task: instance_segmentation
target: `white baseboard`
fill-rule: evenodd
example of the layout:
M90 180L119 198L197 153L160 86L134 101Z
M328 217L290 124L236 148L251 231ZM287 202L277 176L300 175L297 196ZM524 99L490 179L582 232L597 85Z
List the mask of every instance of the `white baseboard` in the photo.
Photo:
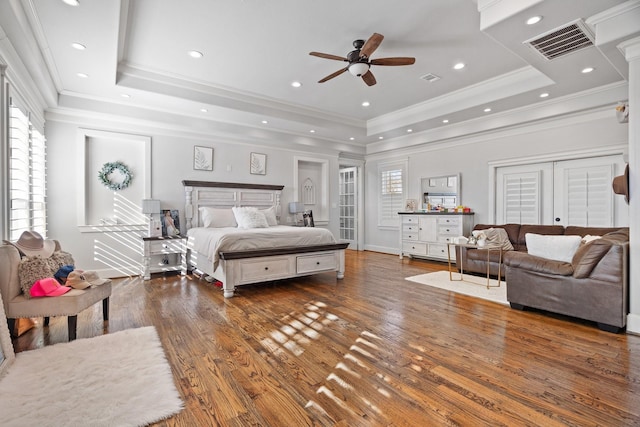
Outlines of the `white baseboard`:
M630 313L627 317L627 333L631 333L633 334L640 335L640 314L636 314Z

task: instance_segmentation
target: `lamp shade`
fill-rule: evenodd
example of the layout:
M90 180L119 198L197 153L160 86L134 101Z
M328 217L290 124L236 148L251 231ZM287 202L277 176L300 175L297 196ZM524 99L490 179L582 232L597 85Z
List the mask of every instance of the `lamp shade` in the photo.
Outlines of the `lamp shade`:
M147 214L153 214L160 213L161 207L160 200L152 199L145 199L143 200L142 201L142 213Z
M305 211L304 204L301 202L290 202L289 205L289 213L293 214L302 213Z
M368 72L369 68L369 64L368 64L364 62L355 62L350 65L348 69L351 74L357 77L361 76L366 73Z

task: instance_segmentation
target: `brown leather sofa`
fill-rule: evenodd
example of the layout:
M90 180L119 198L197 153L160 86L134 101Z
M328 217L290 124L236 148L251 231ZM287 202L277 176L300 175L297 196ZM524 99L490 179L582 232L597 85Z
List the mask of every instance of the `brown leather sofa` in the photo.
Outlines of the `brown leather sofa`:
M611 332L618 332L625 327L628 309L629 228L600 228L568 226L523 225L517 224L493 225L477 224L474 229L497 227L505 229L515 250L503 252L503 271L507 284L507 298L513 309L524 309L530 307L596 322L599 328ZM603 237L580 247L570 263L551 260L527 254L525 233L553 235L595 235ZM461 260L464 271L487 274L487 253L476 249L458 248L457 260ZM490 260L490 274L498 275L498 254L494 253Z

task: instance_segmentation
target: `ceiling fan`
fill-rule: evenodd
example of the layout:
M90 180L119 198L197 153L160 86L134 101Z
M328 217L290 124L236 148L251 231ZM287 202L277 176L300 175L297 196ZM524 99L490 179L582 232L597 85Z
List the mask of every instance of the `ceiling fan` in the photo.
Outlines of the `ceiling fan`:
M370 65L397 66L415 64L415 58L411 57L398 57L370 59L371 54L377 49L385 36L375 33L367 40L358 39L353 42L354 50L348 53L346 58L335 55L316 52L310 52L310 55L328 59L343 61L349 63L346 67L335 72L321 79L318 83L323 83L347 71L357 77L361 77L368 86L372 86L376 84L376 80L370 69Z

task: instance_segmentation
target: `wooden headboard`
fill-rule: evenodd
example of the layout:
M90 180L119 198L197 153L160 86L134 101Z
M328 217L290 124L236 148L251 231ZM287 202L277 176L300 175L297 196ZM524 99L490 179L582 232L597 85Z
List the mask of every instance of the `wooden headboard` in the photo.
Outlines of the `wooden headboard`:
M273 185L238 183L216 182L182 180L185 192L185 216L187 229L202 226L199 209L201 207L228 208L244 206L253 206L264 209L274 206L276 207L276 215L279 219L281 212L280 199L284 185Z

